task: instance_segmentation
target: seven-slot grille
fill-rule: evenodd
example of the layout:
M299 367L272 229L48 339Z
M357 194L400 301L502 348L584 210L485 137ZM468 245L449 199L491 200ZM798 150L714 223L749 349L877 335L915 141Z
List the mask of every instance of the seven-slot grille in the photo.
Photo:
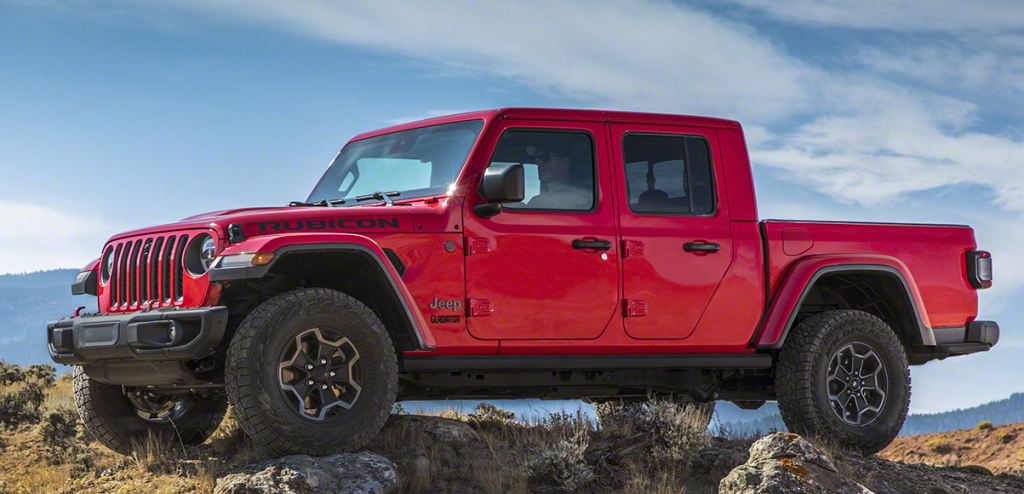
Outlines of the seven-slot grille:
M111 310L123 310L156 304L165 305L175 305L183 300L185 275L182 261L187 244L194 234L182 233L149 236L118 241L111 244L114 258L113 267L106 287L109 294L109 306Z

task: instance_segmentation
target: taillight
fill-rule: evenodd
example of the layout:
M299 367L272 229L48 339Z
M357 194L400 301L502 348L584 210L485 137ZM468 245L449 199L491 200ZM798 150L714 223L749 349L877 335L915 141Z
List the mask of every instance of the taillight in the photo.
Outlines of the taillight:
M990 253L985 251L968 251L966 257L968 281L974 289L982 289L991 287L993 278L992 267L992 257Z

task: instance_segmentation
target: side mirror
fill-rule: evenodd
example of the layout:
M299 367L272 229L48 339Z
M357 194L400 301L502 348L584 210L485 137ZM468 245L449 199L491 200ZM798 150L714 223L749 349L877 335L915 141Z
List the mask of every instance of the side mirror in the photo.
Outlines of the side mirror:
M488 218L494 216L502 211L501 203L520 202L525 199L525 173L522 164L506 164L502 165L493 165L487 168L481 181L479 190L480 194L488 203L475 206L474 211L480 218Z

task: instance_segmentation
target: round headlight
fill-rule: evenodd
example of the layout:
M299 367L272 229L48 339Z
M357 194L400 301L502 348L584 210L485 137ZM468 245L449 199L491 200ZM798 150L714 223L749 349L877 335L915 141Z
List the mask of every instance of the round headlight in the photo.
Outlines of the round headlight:
M102 263L101 278L101 283L106 284L109 280L114 267L114 250L113 246L109 246L105 252Z
M206 273L210 268L216 257L216 241L208 234L201 234L194 238L187 248L184 259L186 269L194 276L200 276Z

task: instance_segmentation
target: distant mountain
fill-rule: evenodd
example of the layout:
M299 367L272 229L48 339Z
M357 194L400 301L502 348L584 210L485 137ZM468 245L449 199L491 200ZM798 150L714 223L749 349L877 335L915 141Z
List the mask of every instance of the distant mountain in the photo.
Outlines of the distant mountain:
M72 296L70 288L80 270L74 269L60 269L22 274L0 275L0 359L19 364L51 363L46 347L46 322L70 316L77 307L86 306L88 311L96 311L96 298L91 296Z
M931 414L909 414L899 436L907 436L974 428L979 422L990 421L997 425L1024 422L1024 393L1016 393L1007 398L980 405L975 407ZM720 419L723 428L729 432L747 434L764 434L773 430L782 431L786 430L776 404L773 414L761 417L751 416L735 420ZM767 408L775 403L768 403L762 410ZM723 404L719 402L719 409L723 409Z

